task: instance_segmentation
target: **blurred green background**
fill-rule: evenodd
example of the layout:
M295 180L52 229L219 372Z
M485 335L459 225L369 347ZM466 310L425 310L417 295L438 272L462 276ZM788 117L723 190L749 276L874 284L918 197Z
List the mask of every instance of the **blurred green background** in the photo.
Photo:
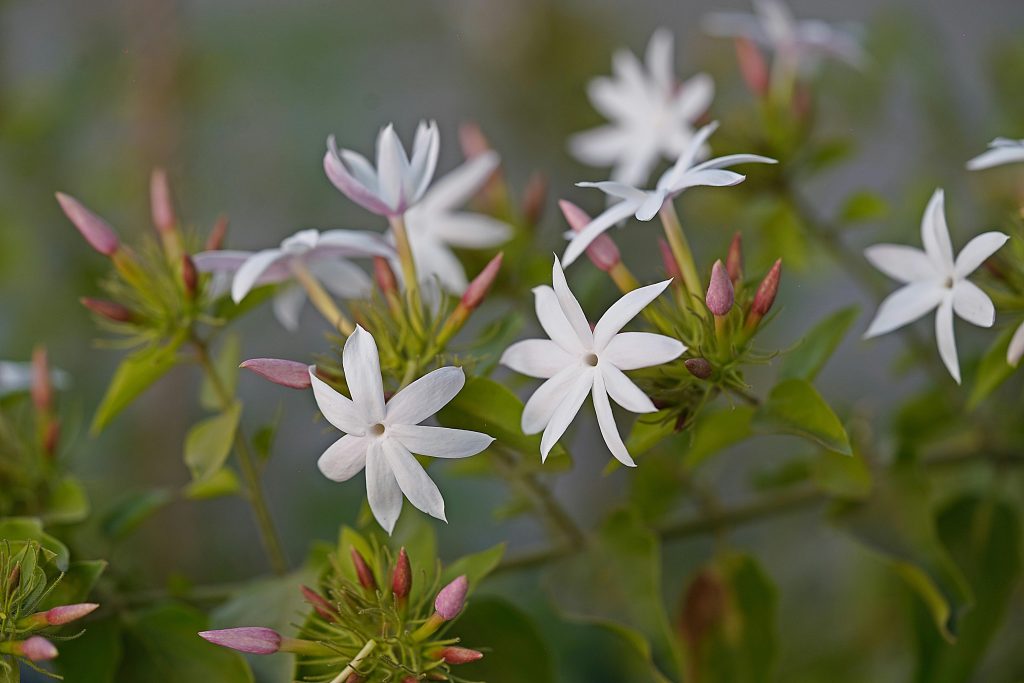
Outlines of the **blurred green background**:
M0 358L26 360L34 344L46 343L54 363L75 377L65 408L78 418L65 430L76 464L100 509L127 491L189 480L180 457L182 435L195 418L196 378L176 371L95 440L84 429L119 355L94 346L95 329L77 297L98 294L95 281L108 264L86 247L60 213L52 192L69 191L105 217L128 239L148 230L148 174L155 164L168 168L183 219L204 232L221 211L231 216L230 246L260 249L303 227L383 228L382 223L341 197L322 175L325 136L334 132L343 145L367 151L379 126L393 120L405 136L420 118L436 118L442 130L441 173L460 162L455 132L460 121L478 121L503 157L511 181L520 186L535 169L547 174L552 194L537 249L556 250L563 227L552 200L565 195L596 211L603 200L571 183L604 178L603 170L580 167L566 154L565 138L600 121L583 92L589 78L609 72L611 53L622 45L641 52L651 31L661 24L675 32L680 76L707 69L719 84L713 115L749 104L736 74L731 45L700 36L696 23L709 9L747 9L742 2L470 0L275 2L271 0L0 0ZM911 0L848 2L792 2L796 15L866 22L873 64L864 75L832 66L822 75L819 119L823 129L855 138L860 144L852 162L816 180L809 193L826 211L855 189L870 189L889 199L887 219L847 238L854 244L912 239L927 195L945 185L955 244L991 224L983 208L985 191L961 166L995 135L1024 136L1024 49L1020 48L1024 3ZM735 542L756 552L780 588L780 681L905 681L913 656L905 603L913 599L878 563L809 514L739 530ZM247 424L254 425L284 411L278 447L267 473L271 504L295 563L314 539L333 539L340 522L353 522L363 495L361 481L336 486L319 475L314 461L330 438L313 419L313 400L243 377ZM238 500L172 506L106 559L134 568L153 586L183 575L196 582L242 579L266 569L248 510ZM862 404L878 419L921 378L889 371L899 343L891 338L865 345L852 333L818 382L824 396L838 405ZM450 525L439 529L442 550L448 557L508 540L513 551L543 544L543 529L526 520L498 522L483 513L503 491L495 484L449 476L442 470L438 476L452 513ZM767 337L784 348L809 325L844 304L866 301L823 256L812 251L785 274L779 318ZM556 489L581 523L593 524L622 494L628 474L600 475L607 455L582 437L573 473L560 478ZM300 335L287 335L263 308L244 320L245 355L302 358L323 347L320 322L308 311ZM976 680L1009 681L1024 677L1024 611L1019 590L1009 620ZM601 681L586 633L545 620L564 681ZM759 457L767 468L788 444L764 439L723 459L703 475L728 487ZM709 551L710 540L666 547L665 591L674 597ZM696 252L704 263L722 254L735 226L694 216ZM529 575L501 578L491 587L539 610L543 588ZM650 243L632 239L623 249L633 270L653 277L659 268L650 228ZM774 259L777 246L755 234L747 236L755 269ZM604 287L591 298L597 308L615 294L603 283L576 272L585 284ZM964 349L980 347L989 333L958 329Z

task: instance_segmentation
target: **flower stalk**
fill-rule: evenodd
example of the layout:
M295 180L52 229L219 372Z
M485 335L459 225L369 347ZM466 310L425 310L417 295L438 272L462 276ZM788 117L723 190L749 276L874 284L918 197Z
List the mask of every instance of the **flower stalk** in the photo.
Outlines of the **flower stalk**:
M354 325L340 310L332 297L312 274L304 263L298 259L292 259L290 266L296 280L308 295L310 301L322 316L345 337L350 336L354 329Z
M673 202L669 199L665 201L659 212L663 227L665 236L686 288L690 295L703 299L704 293L698 273L691 248L683 230Z

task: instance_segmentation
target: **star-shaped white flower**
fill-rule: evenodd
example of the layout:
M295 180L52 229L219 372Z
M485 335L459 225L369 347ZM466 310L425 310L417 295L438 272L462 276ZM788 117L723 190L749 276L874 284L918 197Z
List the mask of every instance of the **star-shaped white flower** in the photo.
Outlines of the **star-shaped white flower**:
M343 368L351 399L345 397L320 380L311 366L310 377L316 401L326 420L345 434L320 456L317 466L328 479L340 482L347 481L365 468L368 503L377 521L390 535L401 512L404 494L415 507L436 518L446 521L443 499L437 487L412 454L443 458L463 458L484 451L495 439L480 432L421 425L456 396L466 381L461 367L442 367L413 382L385 402L377 348L373 337L358 325L346 342L343 351Z
M462 265L451 248L485 249L500 245L511 237L512 230L508 224L487 215L457 210L479 191L497 167L500 160L496 153L489 151L472 158L436 182L405 215L406 226L418 275L421 280L436 280L449 293L460 295L465 291L468 281Z
M859 38L859 26L834 26L820 20L797 20L786 5L778 0L753 0L754 14L734 12L715 12L705 16L701 24L705 32L716 37L745 38L774 51L779 56L797 63L807 71L817 67L819 58L823 56L836 58L858 68L863 67L867 60Z
M1018 140L1000 137L990 142L988 150L967 162L966 166L967 170L980 170L1011 163L1024 162L1024 140Z
M673 63L673 36L667 29L659 29L652 34L646 49L646 65L627 49L616 52L613 61L614 78L603 77L592 80L588 86L588 94L593 106L610 120L610 124L576 134L569 141L570 152L582 162L594 166L612 166L611 179L629 185L640 185L646 183L652 169L661 157L676 159L693 139L695 121L709 109L714 93L714 81L706 74L699 74L680 84L676 80Z
M895 330L937 309L935 322L938 349L943 362L957 383L961 382L955 339L953 314L980 327L991 327L994 322L995 309L988 296L967 278L1008 240L1010 236L997 232L987 232L972 238L955 259L944 213L944 197L942 189L937 189L931 198L922 219L921 228L923 251L909 246L886 244L875 245L865 250L866 257L880 271L905 285L883 300L864 337L870 338Z
M499 362L520 373L546 380L527 401L522 416L522 429L527 435L542 432L541 454L544 459L575 417L588 394L592 395L601 434L614 457L627 466L635 466L616 428L608 396L625 409L637 413L656 412L655 404L622 372L666 363L680 356L687 348L678 340L662 335L643 332L619 332L622 328L668 287L670 280L632 290L609 308L592 330L577 300L569 289L561 266L556 257L552 273L553 287L541 286L534 289L537 318L550 339L531 339L518 342L507 348Z
M408 157L391 123L378 133L377 146L376 169L363 155L347 149L338 149L333 135L328 138L328 149L323 162L327 177L339 190L353 201L374 213L386 216L397 216L402 214L422 198L433 177L439 153L439 135L436 123L421 121L415 135L412 157Z
M563 257L564 264L568 266L582 254L594 239L612 226L633 214L640 221L649 221L659 212L665 202L691 187L702 186L729 186L738 184L745 179L744 175L723 169L741 163L777 163L776 159L750 154L734 154L695 163L698 156L710 135L718 128L718 123L714 122L701 128L685 148L674 165L663 173L654 190L643 190L614 181L576 183L581 187L596 187L612 197L621 199L596 217L583 229L573 235Z
M353 257L393 257L394 249L378 234L366 231L330 230L322 233L314 229L300 231L284 240L280 247L254 252L230 250L218 250L199 253L194 258L197 269L203 272L225 273L231 276L231 296L237 304L256 286L289 281L294 278L295 268L304 267L331 292L342 298L359 298L367 296L373 284L367 274L347 259ZM306 296L305 290L296 283L280 289L274 300L275 315L286 329L295 331Z

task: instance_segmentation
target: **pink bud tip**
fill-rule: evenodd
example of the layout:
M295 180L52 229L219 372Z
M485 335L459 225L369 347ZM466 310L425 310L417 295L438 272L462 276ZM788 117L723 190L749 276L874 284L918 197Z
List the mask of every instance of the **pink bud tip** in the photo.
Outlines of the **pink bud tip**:
M66 605L52 608L45 613L47 621L49 625L63 625L75 621L84 617L91 613L100 606L95 603L80 603L76 604Z
M479 125L475 122L466 122L459 126L458 133L459 140L464 156L468 159L474 158L491 150L491 146Z
M462 575L457 578L443 588L441 590L436 597L435 602L435 610L443 619L448 620L454 619L462 611L468 590L468 580L466 576Z
M725 267L721 260L716 260L713 266L709 285L706 296L706 304L709 310L716 316L724 316L732 309L734 301L734 289Z
M116 322L131 322L134 318L133 312L126 307L118 303L106 300L84 297L79 300L82 305L94 313L109 320Z
M182 280L186 293L191 297L195 295L198 287L198 273L194 262L191 256L187 253L182 255Z
M529 178L523 192L522 209L523 216L527 225L536 225L542 217L548 194L548 182L546 177L543 173L535 172Z
M743 265L742 240L741 234L738 230L734 235L729 247L726 263L726 268L730 278L735 286L742 278Z
M621 255L615 243L609 235L601 234L587 247L586 252L589 259L600 269L607 272L616 266L621 262ZM574 232L581 232L591 221L591 217L575 204L566 200L559 200L559 206L567 222Z
M209 642L241 652L251 654L272 654L279 651L282 638L277 632L269 628L257 627L242 627L228 629L199 632L198 635Z
M749 39L740 37L736 39L735 44L738 64L743 78L751 92L759 97L765 96L769 90L770 74L763 55L757 45Z
M150 185L150 197L152 221L157 231L161 233L169 233L175 231L176 220L167 173L162 168L155 168L151 174Z
M780 257L774 264L757 289L754 300L751 307L751 311L757 315L762 316L766 314L772 306L778 291L780 281L782 261Z
M493 284L500 269L503 259L503 251L497 254L473 280L469 285L461 300L461 304L465 307L471 309L475 309L483 300Z
M207 238L205 246L205 251L214 251L222 249L227 233L229 225L229 218L225 215L219 216Z
M32 636L21 643L19 650L22 656L34 662L52 660L58 656L58 651L54 644L45 638L40 636Z
M455 646L442 648L439 658L443 660L448 664L457 665L469 663L483 658L483 653L467 648Z
M404 547L400 549L396 562L392 579L392 592L396 598L403 599L409 595L411 589L412 577L411 568L407 553Z
M293 389L307 389L311 387L311 382L308 365L294 361L279 359L258 358L247 360L241 363L239 367L249 370L273 383Z
M376 580L373 573L362 554L356 548L351 548L351 558L359 583L366 589L371 591L376 590L377 586Z
M664 269L667 275L677 281L681 280L682 276L681 272L669 245L664 239L659 238L658 243Z
M70 196L62 193L57 193L56 197L64 212L94 250L109 257L119 249L119 240L111 227L101 218L89 210L77 200Z
M49 369L47 353L44 347L40 346L33 350L32 359L31 394L34 405L38 411L47 411L52 405L53 389Z
M374 279L379 289L386 295L396 292L398 291L397 280L393 270L387 260L387 259L377 256L373 258L374 266Z
M323 619L332 622L336 620L337 615L335 609L325 598L315 591L307 586L303 585L300 589L305 599Z

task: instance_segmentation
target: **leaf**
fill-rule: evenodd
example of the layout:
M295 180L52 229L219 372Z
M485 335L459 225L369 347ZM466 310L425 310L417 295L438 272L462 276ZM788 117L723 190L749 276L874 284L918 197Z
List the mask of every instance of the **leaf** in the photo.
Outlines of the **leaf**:
M705 414L694 426L691 444L682 457L684 469L692 470L720 451L745 439L752 435L751 427L754 409L748 406L735 406L716 413Z
M225 390L229 396L234 396L236 392L242 348L240 336L234 332L226 334L213 360L213 366ZM223 403L208 376L204 376L200 389L200 405L210 411L216 411L221 410Z
M241 483L233 469L223 467L204 479L191 482L182 488L181 492L184 497L191 500L206 500L238 494L241 489Z
M846 223L850 223L874 221L885 218L889 210L888 204L882 196L870 191L860 191L849 196L844 203L839 215L839 221Z
M458 676L462 679L492 683L555 683L554 661L546 642L529 616L506 600L493 597L484 597L471 600L456 623L454 632L463 637L460 645L472 648L479 648L486 654L482 660L458 666Z
M810 382L814 380L820 371L842 341L849 328L859 315L859 306L849 306L827 317L810 330L796 347L784 356L780 370L780 379L802 379Z
M149 387L177 364L177 351L184 339L181 335L166 344L147 347L135 352L123 359L116 371L94 417L90 430L93 435L97 434L109 424L109 422Z
M505 552L506 545L502 543L483 551L461 557L456 561L444 567L441 582L445 584L462 575L466 575L472 592L499 564Z
M1000 335L986 352L980 361L971 390L968 402L968 410L975 410L987 397L1017 370L1007 362L1007 354L1010 342L1016 329L1015 325L1007 329Z
M0 539L15 542L34 541L47 551L55 566L60 571L67 571L69 566L70 554L69 550L61 541L45 532L41 520L37 518L23 517L0 518Z
M174 497L172 493L166 489L154 489L130 495L124 498L107 513L101 524L104 533L112 539L119 540L129 535L147 519L172 501Z
M653 413L641 415L634 421L629 435L626 441L627 450L634 458L647 452L663 440L676 433L676 422L671 411L665 410Z
M50 495L46 511L42 516L43 521L48 524L70 524L82 521L88 516L90 508L86 493L80 482L72 476L66 476L58 481Z
M76 561L70 562L67 570L61 579L48 595L42 607L47 609L51 607L82 602L88 598L92 590L107 566L107 562L103 560L91 560L89 561Z
M230 454L241 416L242 406L241 401L234 401L229 408L220 414L203 420L192 427L186 436L184 448L184 461L191 471L193 480L200 482L212 476L220 470Z
M63 675L65 683L115 683L122 655L121 627L117 618L112 617L99 620L91 620L84 632L78 637L59 643L60 656L55 660L58 671Z
M852 455L852 449L846 432L838 418L814 387L804 379L788 379L776 385L765 402L754 415L752 426L755 431L769 434L780 433L791 434L809 439L829 449L845 455Z
M837 498L854 499L863 499L872 492L872 479L870 470L861 456L855 452L852 457L840 457L832 451L827 451L812 460L810 466L811 481L822 491Z

